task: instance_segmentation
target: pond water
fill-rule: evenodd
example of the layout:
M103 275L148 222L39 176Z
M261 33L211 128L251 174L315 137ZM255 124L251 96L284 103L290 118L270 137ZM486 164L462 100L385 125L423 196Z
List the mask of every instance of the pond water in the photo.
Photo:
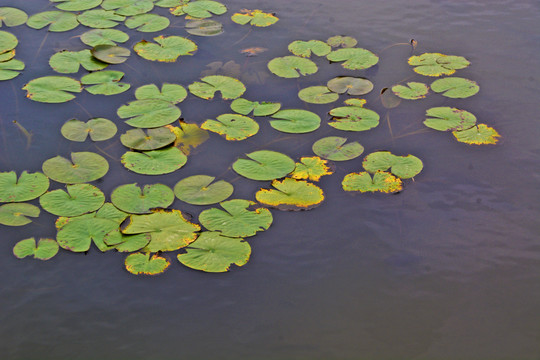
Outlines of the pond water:
M134 276L123 269L124 254L114 252L102 253L93 247L87 255L62 251L49 262L18 260L11 254L14 243L27 237L55 237L54 216L44 213L31 225L17 228L1 227L0 249L0 352L3 359L334 359L540 359L540 153L538 107L540 84L540 3L535 0L451 1L433 0L395 1L312 0L272 1L225 0L229 13L215 19L224 23L225 33L215 37L190 37L200 46L196 55L171 64L152 63L133 54L126 63L115 68L125 72L133 90L109 97L81 93L76 100L55 106L26 100L22 86L33 78L54 74L47 63L50 56L61 49L80 50L85 48L77 37L82 28L65 33L48 33L23 26L7 29L18 36L17 57L26 62L27 69L15 80L0 82L0 171L40 171L43 160L75 151L106 152L112 170L96 184L107 194L120 184L162 182L172 187L180 178L200 173L218 176L235 184L234 198L254 199L254 192L268 184L240 178L229 167L240 155L260 149L278 150L295 158L312 155L311 144L320 137L344 134L324 124L316 132L294 136L276 132L262 118L260 134L242 142L228 142L216 134L193 152L184 168L170 175L151 178L126 171L118 160L126 150L116 139L96 144L70 142L61 136L59 128L69 118L103 117L116 121L120 134L130 128L115 116L117 107L132 100L135 87L151 83L175 82L185 86L199 79L209 62L233 60L242 66L242 74L259 74L247 82L247 99L282 102L284 108L300 107L318 113L325 122L333 105L304 104L295 96L300 88L323 84L334 76L356 74L372 79L376 89L365 97L370 108L381 114L381 123L375 130L345 135L360 142L368 152L387 150L397 154L414 154L423 160L425 169L398 194L351 195L340 188L344 174L361 170L361 159L337 163L336 173L320 180L327 199L317 209L301 212L272 211L275 220L270 229L248 240L253 249L249 264L225 274L210 274L191 270L174 261L164 274L153 277ZM399 107L387 111L378 100L378 91L414 75L407 62L412 50L409 45L393 45L418 40L416 54L431 52L465 56L472 65L456 74L477 81L481 92L468 99L450 99L434 95L419 102L403 101ZM363 47L380 55L379 66L365 71L349 71L318 58L319 73L296 80L282 79L268 73L265 66L271 58L288 55L287 45L294 40L326 39L337 34L354 36ZM456 142L449 133L421 131L425 110L434 106L455 106L466 109L503 135L497 146L469 146ZM210 102L190 96L181 106L185 121L198 123L230 110L227 102L216 100ZM229 15L244 8L274 11L281 21L268 28L252 29L232 23ZM31 14L53 8L45 1L2 0L2 6L16 6ZM156 34L186 36L182 18L171 17L173 27ZM246 57L238 51L255 45L269 49L255 57ZM202 209L176 201L173 206L196 216ZM130 31L129 46L154 35ZM11 121L16 120L34 135L31 144ZM417 75L417 81L432 82Z

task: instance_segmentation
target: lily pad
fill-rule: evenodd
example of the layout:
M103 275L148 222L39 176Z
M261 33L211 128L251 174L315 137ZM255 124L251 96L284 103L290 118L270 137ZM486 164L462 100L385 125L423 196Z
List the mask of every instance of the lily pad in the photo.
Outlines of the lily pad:
M369 80L364 78L354 77L341 76L332 79L327 82L327 88L331 91L340 94L348 93L346 94L356 96L366 94L372 91L373 87L373 83Z
M173 104L167 101L158 99L146 99L133 101L126 105L121 106L117 111L118 116L123 119L130 118L125 122L131 126L141 128L152 128L159 127L170 124L175 121L180 117L181 113L180 109Z
M163 30L170 26L170 20L166 17L155 14L141 14L128 18L125 22L125 26L131 29L135 29L141 32L155 32Z
M69 120L61 127L61 132L64 137L69 140L79 142L84 142L89 136L92 141L103 141L111 138L117 133L117 126L111 121L104 118L94 118L87 121L86 123L76 119Z
M394 193L402 190L402 180L389 173L381 171L377 171L372 177L368 172L352 173L346 175L342 182L342 186L345 191L352 191L364 193L367 192L373 192Z
M185 88L181 85L168 83L164 83L161 88L161 90L154 84L150 84L142 86L136 89L135 96L138 100L155 99L167 101L173 104L181 103L187 96L187 92Z
M156 254L150 256L150 253L135 253L127 256L125 260L125 266L127 271L133 274L138 275L142 274L147 275L155 275L163 273L170 265L170 261L163 257Z
M280 19L272 13L267 13L257 9L253 10L242 9L240 13L236 13L232 15L231 19L232 21L241 25L245 25L249 23L251 25L259 27L266 27L275 23Z
M106 10L114 10L115 14L126 16L132 16L141 14L145 14L153 9L154 5L153 0L104 0L100 7Z
M224 32L223 25L219 22L212 20L194 20L188 22L185 26L186 31L190 34L198 36L214 36L222 34Z
M10 27L18 26L27 22L28 16L25 12L19 9L11 7L0 7L0 27L3 25Z
M151 175L160 175L173 172L181 168L187 162L187 158L182 151L174 147L170 147L164 149L141 152L126 152L122 157L121 161L127 169L140 174Z
M347 138L331 136L320 139L313 144L312 149L315 154L323 158L334 161L344 161L353 159L361 155L365 148L357 142L353 142L346 144Z
M287 133L306 133L314 131L320 127L321 119L317 114L306 110L298 109L284 109L286 110L281 110L272 115L272 119L269 124L276 130Z
M298 93L298 97L302 100L309 103L318 104L325 104L333 102L339 99L339 95L334 92L332 92L325 86L312 86L300 90Z
M16 54L16 50L15 49L11 49L2 53L0 53L0 63L2 62L6 62L14 58Z
M195 175L183 179L176 183L174 190L176 197L181 200L190 204L197 205L207 205L220 202L231 196L234 190L233 186L228 182L221 180L214 183L215 177L204 175Z
M318 69L317 65L312 61L308 59L296 56L287 56L283 57L278 57L273 59L269 62L267 66L270 71L276 75L280 77L287 78L297 78L301 75L310 75L316 73Z
M0 224L10 226L22 226L28 224L32 222L28 217L38 217L40 212L39 208L33 205L25 203L14 203L10 204L5 204L0 207Z
M253 116L268 116L273 114L277 112L281 107L281 103L267 102L255 102L247 100L243 98L238 98L231 103L231 109L236 112L243 115L247 115L253 111Z
M136 183L122 185L113 190L111 197L111 201L116 207L125 212L135 214L139 214L150 213L150 210L156 208L166 208L172 204L174 200L174 193L168 186L161 184L145 185L142 190Z
M117 251L122 252L132 252L140 250L147 246L151 239L151 234L144 233L140 234L130 235L121 234L120 229L116 229L109 233L104 237L104 242L109 245L114 247Z
M108 162L100 155L90 152L71 152L71 161L63 157L59 156L46 160L43 164L42 168L44 173L51 179L58 182L69 184L84 183L96 180L102 177L108 172L109 166Z
M466 58L459 56L450 56L438 53L425 53L418 56L413 56L408 59L409 65L415 66L414 71L419 74L427 76L431 76L452 75L458 69L466 68L470 63Z
M23 171L17 180L16 172L12 171L10 172L0 172L0 202L19 202L28 201L37 198L47 191L49 187L49 179L43 174L38 172L30 173Z
M426 116L427 118L423 124L430 128L441 131L458 131L467 129L473 127L476 123L476 117L471 113L467 111L449 107L436 107L426 110Z
M19 75L21 73L20 72L16 70L24 70L25 66L25 64L21 61L16 59L12 59L4 62L0 62L0 80L9 80Z
M333 47L336 47L351 48L357 45L357 41L356 39L349 36L345 36L337 35L338 36L333 36L327 39L326 43Z
M324 195L322 189L315 185L306 181L289 178L286 178L281 181L277 180L272 181L272 186L276 189L261 189L255 194L257 201L263 204L277 208L281 210L306 210L311 209L319 205L324 199Z
M30 27L36 29L41 29L49 25L48 31L55 32L62 32L71 30L75 28L79 25L79 21L77 19L77 15L69 12L55 10L53 11L47 11L35 14L29 17L26 24Z
M196 124L189 124L184 122L180 122L180 127L173 127L170 125L167 126L170 127L177 137L174 146L178 147L184 154L189 155L192 149L197 147L206 141L209 137L208 131L202 129Z
M364 99L352 98L344 101L345 104L350 106L359 107L364 107L364 105L368 102Z
M73 185L67 185L67 192L60 189L48 192L41 196L39 200L41 207L46 211L55 215L60 216L73 217L98 210L105 203L105 197L102 191L95 186L88 184L77 184Z
M82 87L80 82L72 78L61 76L46 76L44 77L36 78L27 83L22 89L27 91L27 97L35 101L49 103L60 103L70 101L76 97L71 93L78 93L82 91Z
M378 151L370 154L364 158L363 165L365 170L371 173L375 173L379 171L385 171L390 169L391 173L402 179L412 178L421 172L423 168L423 164L421 160L415 156L411 155L403 156L396 156L387 151Z
M241 96L246 90L246 88L242 82L234 78L228 76L214 75L202 77L201 82L195 82L189 85L189 91L196 96L205 99L213 99L218 90L221 94L223 99L228 100L235 99Z
M406 85L394 85L392 88L392 92L397 96L403 99L414 100L425 98L429 91L429 87L426 84L417 82L407 82Z
M55 7L61 10L70 11L81 11L91 9L100 5L103 0L50 0L54 3L60 3Z
M245 155L252 160L244 159L239 159L233 163L232 167L235 172L249 179L264 181L281 178L293 171L295 167L295 163L289 156L275 151L262 150L250 153Z
M295 179L304 180L319 181L322 176L334 174L333 166L328 163L328 160L321 159L320 157L302 157L296 164L295 170L289 175Z
M209 119L204 122L201 126L202 129L208 130L219 134L225 136L226 140L234 140L236 141L243 140L256 134L259 129L259 124L249 117L237 114L222 114L217 117L216 120Z
M251 252L251 248L248 243L239 238L229 238L215 232L202 232L197 240L186 248L186 253L177 255L178 261L188 267L197 270L214 273L225 272L229 270L231 265L243 266L248 262Z
M129 39L129 35L122 31L114 29L94 29L86 32L82 34L80 40L85 44L94 47L100 45L105 45L116 46L117 43L124 43Z
M176 7L186 3L190 1L188 0L158 0L154 5L159 7L168 8Z
M108 66L108 64L100 61L93 57L90 50L86 49L78 52L70 51L63 51L55 53L49 60L49 64L56 72L63 73L78 73L80 66L89 71L94 71L103 69Z
M135 129L129 130L124 134L121 135L120 140L123 145L132 149L145 151L158 149L169 145L176 140L176 136L172 130L167 127L160 127L160 128L147 129L146 133L141 129Z
M124 77L124 73L120 71L112 71L104 70L102 71L96 72L86 75L81 78L81 83L84 85L94 85L92 86L86 86L85 90L92 94L97 95L114 95L122 93L126 91L130 88L130 83L121 83L120 80Z
M491 144L496 144L500 135L494 128L490 127L485 124L479 124L477 125L465 130L459 131L453 131L453 134L458 141L464 143L476 145Z
M172 14L178 16L186 14L193 18L202 19L208 18L212 16L212 14L218 15L222 15L227 11L227 7L221 3L216 1L206 0L202 0L192 1L184 1L184 3L174 8L170 9Z
M333 122L327 124L339 130L348 131L366 131L378 126L380 117L375 111L366 108L354 106L346 106L332 109L329 113L332 117Z
M366 49L360 48L344 48L333 51L327 55L327 60L334 62L343 62L342 66L347 69L354 70L366 69L371 67L377 64L379 60L378 56Z
M125 21L125 16L120 15L116 13L112 10L96 9L97 10L88 10L82 13L77 16L77 20L83 25L93 28L104 29L108 28L112 28L116 26L121 22Z
M437 93L442 93L442 95L447 97L454 98L466 98L475 95L479 91L479 87L476 82L471 80L459 77L446 77L448 78L439 79L435 80L431 85L432 90Z
M134 49L137 54L147 60L165 62L175 62L179 56L183 56L192 55L197 49L197 45L192 41L183 37L177 36L170 36L166 37L162 36L158 36L153 39L156 43L148 42L144 40L135 44Z
M288 50L297 56L309 58L312 53L317 56L325 56L330 53L332 49L329 45L319 40L302 41L298 40L294 41L288 45Z
M57 243L54 239L40 239L36 246L35 238L30 238L19 241L13 248L13 253L17 258L22 259L29 256L33 256L35 259L44 260L48 260L55 256L58 253L59 247Z
M123 47L118 46L114 45L96 45L91 51L92 55L97 59L105 63L110 64L119 64L125 62L131 54L130 50Z
M104 241L104 237L109 233L119 227L119 224L113 220L89 216L84 216L79 218L72 218L60 228L57 233L57 241L61 248L74 252L85 252L89 250L93 241L100 251L105 251L115 248L107 245Z

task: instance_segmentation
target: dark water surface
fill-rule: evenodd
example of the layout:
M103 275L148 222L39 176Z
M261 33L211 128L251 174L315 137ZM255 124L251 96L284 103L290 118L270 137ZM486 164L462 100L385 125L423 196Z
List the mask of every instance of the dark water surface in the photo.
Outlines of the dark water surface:
M302 107L318 113L324 120L333 105L305 105L295 97L299 88L323 84L336 75L361 75L372 79L377 89L366 96L368 106L381 114L381 124L373 131L345 134L364 145L367 153L383 149L399 154L414 154L424 161L424 171L398 195L352 195L343 191L340 183L346 173L361 170L361 158L338 164L336 174L320 180L327 200L313 211L293 213L273 211L274 223L270 229L249 240L253 251L248 265L225 274L206 274L183 267L173 259L170 269L158 277L137 277L123 270L123 253L101 253L94 248L86 255L62 251L49 262L18 260L11 253L14 243L28 237L55 237L53 218L44 212L34 224L18 228L2 227L0 246L0 358L5 359L276 359L390 359L492 359L540 360L540 136L538 95L540 91L540 4L537 0L449 1L351 1L258 1L225 1L230 11L219 18L227 32L214 38L192 37L200 49L194 57L181 57L176 64L157 64L132 55L126 64L110 68L124 71L133 90L109 98L81 92L75 101L54 106L27 100L21 87L33 78L54 74L47 63L50 56L61 49L80 50L85 46L75 37L83 28L66 33L49 33L40 49L45 33L22 26L6 30L19 36L18 56L28 68L16 80L0 82L0 171L39 171L44 159L83 150L100 152L92 143L72 143L62 137L58 129L69 118L105 117L117 121L120 134L129 128L114 115L118 106L132 100L134 88L149 83L176 82L186 86L199 78L207 63L233 60L243 66L243 74L264 71L270 58L287 55L287 44L294 40L325 39L338 33L358 38L359 45L381 55L378 67L354 73L318 58L319 73L295 81L271 75L258 82L247 82L247 99L282 102L284 108ZM228 168L242 154L261 149L281 151L295 158L312 155L311 144L320 137L344 134L324 124L314 133L293 136L278 133L260 118L261 132L243 142L228 142L215 134L191 155L185 168L167 176L147 177L130 173L110 157L111 171L97 184L107 195L120 184L162 182L171 186L181 178L195 174L216 175L235 184L235 198L253 199L257 188L268 185L239 178ZM405 61L411 54L410 46L387 47L414 38L419 42L415 53L434 52L465 56L473 65L455 74L478 81L481 91L469 99L447 99L435 94L419 102L405 102L389 112L394 140L384 118L386 111L376 97L380 89L415 75ZM451 134L432 131L406 135L421 128L425 109L434 106L455 106L473 112L480 121L496 128L503 136L498 146L469 146L454 141ZM231 23L229 15L243 8L275 11L281 20L270 28L253 30ZM230 110L222 100L208 102L191 96L181 106L185 120L198 123ZM46 1L0 0L2 6L17 6L31 14L52 8ZM126 149L116 140L96 144L117 160ZM157 34L185 36L182 18L171 18L174 26ZM266 47L270 50L249 59L238 50L254 46ZM34 134L31 146L11 121L16 120ZM197 216L201 209L177 201L172 205ZM153 35L132 32L128 45ZM417 76L416 80L430 83L433 79Z

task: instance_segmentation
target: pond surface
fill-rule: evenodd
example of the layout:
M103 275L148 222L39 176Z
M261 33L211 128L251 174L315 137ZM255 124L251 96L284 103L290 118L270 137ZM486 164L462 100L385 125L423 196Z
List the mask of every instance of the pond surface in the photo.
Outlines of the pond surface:
M370 151L387 150L397 154L414 154L423 160L425 169L398 194L351 195L340 188L344 174L361 170L361 158L337 164L336 174L320 180L327 200L311 212L273 212L274 222L270 229L249 240L253 252L249 264L225 274L209 274L191 270L174 261L168 271L156 277L131 276L123 267L124 255L116 252L100 253L95 247L86 255L62 251L49 262L18 260L11 254L14 243L27 237L55 237L54 216L44 213L31 225L18 228L2 227L0 246L0 351L2 359L327 359L493 359L540 360L540 134L538 106L540 87L540 4L537 0L449 1L428 0L400 1L259 1L226 1L228 13L215 19L224 23L225 33L212 38L192 37L199 47L197 54L172 64L151 63L133 54L125 65L118 66L133 89L144 84L172 82L186 86L199 78L209 62L233 60L242 66L243 74L259 74L255 81L246 82L248 99L281 102L285 108L302 107L319 114L324 122L332 105L303 104L296 96L299 88L324 84L333 76L356 74L370 78L376 89L365 97L370 108L381 114L381 124L372 131L346 134ZM133 99L133 91L108 97L80 93L75 101L55 106L26 100L22 86L33 78L54 74L47 63L50 56L61 49L80 50L86 47L75 37L82 29L57 34L21 27L6 29L19 37L17 56L28 66L20 77L0 83L0 171L40 171L43 160L75 151L100 151L93 143L72 143L61 136L59 129L68 118L106 117L117 122L120 134L129 128L115 114L118 107ZM250 198L264 184L240 178L228 168L240 155L260 149L278 150L296 158L312 155L311 144L320 137L344 134L324 124L314 133L290 136L274 131L263 119L259 135L241 142L228 142L216 134L194 151L185 167L170 175L152 178L127 172L118 160L126 149L116 140L96 144L107 154L112 169L98 185L107 195L120 184L162 182L172 187L180 178L200 173L218 176L235 184L234 198ZM412 54L407 43L412 39L419 41L415 53L436 52L467 57L472 65L456 74L479 82L480 92L469 99L450 99L435 95L419 102L405 102L388 112L378 100L378 91L414 75L406 60ZM324 39L337 34L357 37L359 45L380 55L378 67L356 73L318 59L319 73L296 80L282 79L266 72L266 64L271 58L288 55L287 45L294 40ZM435 106L462 106L503 135L497 146L469 146L455 141L449 133L422 130L425 109ZM180 105L185 120L198 123L230 110L228 103L218 100L210 102L191 96ZM281 20L270 28L252 29L232 23L229 15L243 8L274 11ZM16 6L31 14L53 8L44 1L2 0L2 6ZM170 17L174 26L157 34L186 36L183 19ZM269 50L249 59L238 51L255 45ZM177 201L172 205L197 217L201 209ZM129 46L154 34L130 33ZM30 146L13 119L34 134Z

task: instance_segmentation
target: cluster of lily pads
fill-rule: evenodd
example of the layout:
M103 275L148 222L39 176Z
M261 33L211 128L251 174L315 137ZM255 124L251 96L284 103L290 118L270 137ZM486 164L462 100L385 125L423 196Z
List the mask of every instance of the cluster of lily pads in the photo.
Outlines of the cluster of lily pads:
M162 253L181 250L176 256L180 263L194 269L210 272L225 272L234 264L242 267L249 259L252 249L245 239L269 228L274 220L269 208L284 210L309 210L324 201L324 192L316 183L322 176L334 174L335 163L357 158L364 153L364 146L341 136L330 136L317 140L311 148L316 156L303 156L298 161L281 152L261 150L246 154L231 165L232 170L247 179L272 182L255 193L256 201L230 198L234 192L234 185L204 173L179 179L173 187L158 183L140 186L136 183L120 185L110 193L110 203L99 188L89 183L105 177L109 169L108 160L93 152L72 152L69 158L58 156L44 161L41 172L17 174L13 171L0 173L0 215L0 225L25 226L43 210L56 216L56 239L24 239L15 245L13 252L19 258L30 256L44 260L51 258L62 248L74 252L86 252L94 245L101 251L113 250L130 253L125 260L125 269L134 274L158 274L169 268L170 260ZM207 75L185 87L180 84L146 84L134 90L134 100L117 108L117 116L132 128L119 136L119 140L127 149L121 160L126 170L145 175L162 175L176 172L189 161L190 150L207 140L211 131L229 141L243 141L259 132L259 122L253 118L266 118L273 129L283 133L300 134L316 131L322 124L321 116L304 109L282 109L280 103L244 99L246 86L233 76ZM0 20L9 26L26 25L36 29L48 27L49 31L68 31L80 25L95 28L80 35L81 42L92 48L76 51L60 51L49 59L50 68L61 74L77 73L83 68L89 72L78 80L65 76L47 76L31 80L23 87L29 99L40 102L60 103L72 100L83 90L95 95L117 95L130 89L130 83L122 82L124 72L103 70L111 65L124 63L131 54L131 50L117 45L130 40L127 33L113 28L123 22L126 27L144 32L160 31L169 26L169 18L149 12L156 6L170 8L170 14L187 17L186 31L192 35L213 36L222 33L222 24L207 18L226 13L228 9L220 2L204 0L53 0L59 10L48 11L29 16L15 8L0 8ZM274 58L266 64L270 72L282 78L296 78L317 73L318 67L312 56L324 57L350 71L364 70L376 65L379 59L372 51L357 47L357 40L347 36L334 36L326 40L293 41L287 48L293 55ZM329 111L329 126L348 133L372 130L379 125L379 113L365 107L366 100L356 97L370 93L375 87L369 79L356 76L341 76L328 80L326 86L312 86L300 90L297 97L310 104L332 104L343 95L352 97ZM341 183L344 191L393 193L403 190L403 180L412 178L421 172L424 163L416 156L377 151L364 156L363 171L347 174ZM425 126L442 131L452 131L458 140L472 144L495 143L499 134L485 124L476 125L476 117L467 111L448 107L427 109ZM180 56L194 55L197 43L184 37L158 35L153 42L141 41L132 46L136 54L149 61L176 62ZM60 130L65 139L77 142L110 140L118 133L117 125L109 119L93 118L85 122L75 119L67 120ZM183 122L179 106L190 94L201 99L230 101L231 112L208 119L200 125ZM417 74L429 76L449 75L470 64L464 57L428 53L408 59ZM479 91L474 81L456 77L446 77L432 82L431 90L451 98L465 98ZM16 36L0 30L0 80L13 79L24 66L2 65L14 61ZM236 23L264 27L278 22L276 14L244 9L230 17ZM424 98L430 90L426 83L411 82L391 87L395 97L412 100ZM171 207L175 199L197 206L220 205L202 210L196 223L187 218L182 211ZM65 189L49 190L51 180L65 185ZM38 199L40 207L26 202Z

